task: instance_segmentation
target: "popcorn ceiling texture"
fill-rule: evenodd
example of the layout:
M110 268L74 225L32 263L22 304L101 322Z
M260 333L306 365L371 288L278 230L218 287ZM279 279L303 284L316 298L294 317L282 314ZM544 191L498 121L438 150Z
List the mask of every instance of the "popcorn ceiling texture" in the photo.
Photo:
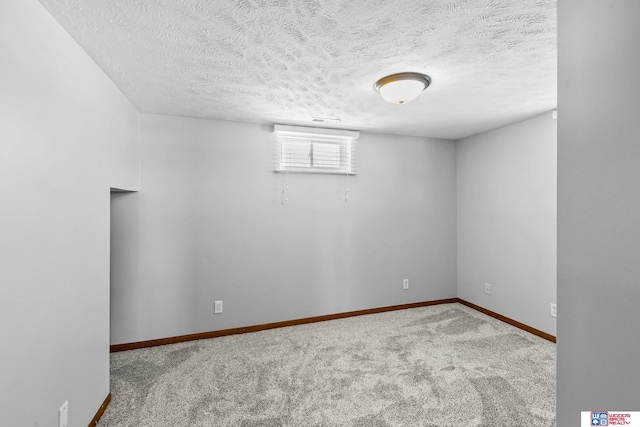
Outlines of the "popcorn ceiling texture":
M393 1L333 0L276 1L254 0L216 1L208 0L39 0L111 78L141 112L264 123L310 124L313 116L341 118L343 127L371 131L456 139L521 120L556 107L556 0L397 0ZM426 72L434 82L416 102L400 106L385 103L371 86L384 75L407 71Z

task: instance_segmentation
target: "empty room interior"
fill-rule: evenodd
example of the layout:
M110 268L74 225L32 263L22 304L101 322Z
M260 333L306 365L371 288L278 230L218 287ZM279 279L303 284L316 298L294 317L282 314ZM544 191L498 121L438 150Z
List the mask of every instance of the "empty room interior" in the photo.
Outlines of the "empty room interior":
M579 426L586 410L639 411L640 237L640 85L637 80L640 3L629 0L418 1L156 1L4 0L0 5L0 331L4 340L0 361L2 425L12 426L347 425L351 426L448 425Z

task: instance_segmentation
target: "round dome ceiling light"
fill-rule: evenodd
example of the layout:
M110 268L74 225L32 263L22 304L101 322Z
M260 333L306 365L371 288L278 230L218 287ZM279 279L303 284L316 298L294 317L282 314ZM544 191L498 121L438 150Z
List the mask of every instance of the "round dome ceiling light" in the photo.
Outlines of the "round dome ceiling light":
M431 84L431 78L424 74L409 72L405 72L387 76L382 78L375 83L374 88L387 102L398 104L404 104L410 102L419 97L422 92Z

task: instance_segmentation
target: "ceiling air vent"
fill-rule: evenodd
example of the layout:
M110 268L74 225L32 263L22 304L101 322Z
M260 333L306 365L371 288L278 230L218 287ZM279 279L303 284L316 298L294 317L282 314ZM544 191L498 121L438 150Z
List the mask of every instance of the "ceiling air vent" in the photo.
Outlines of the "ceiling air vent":
M313 117L311 121L313 122L320 123L328 123L337 124L341 122L341 120L337 118L331 118L317 117Z

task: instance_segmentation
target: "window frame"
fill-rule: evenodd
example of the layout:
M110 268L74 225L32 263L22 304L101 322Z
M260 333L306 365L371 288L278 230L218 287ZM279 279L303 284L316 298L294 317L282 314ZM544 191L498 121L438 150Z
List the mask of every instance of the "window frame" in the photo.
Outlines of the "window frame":
M355 160L356 140L359 136L359 131L335 129L280 125L276 124L273 129L276 137L275 172L298 173L310 173L352 175L356 174ZM319 149L323 154L315 165L316 159L313 154ZM336 145L338 157L332 157L330 147Z

